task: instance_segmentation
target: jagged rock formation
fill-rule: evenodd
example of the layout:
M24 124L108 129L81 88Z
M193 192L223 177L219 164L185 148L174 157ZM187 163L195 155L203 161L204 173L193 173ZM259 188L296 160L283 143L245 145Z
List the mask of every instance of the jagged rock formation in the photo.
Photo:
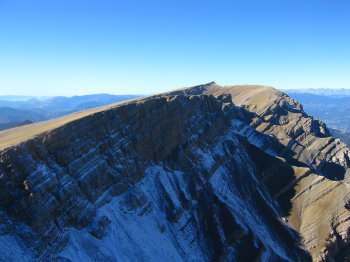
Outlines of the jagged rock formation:
M80 112L54 120L0 132L0 243L3 253L0 261L143 261L307 261L344 261L349 258L349 168L349 149L340 141L332 137L324 124L305 114L299 104L274 88L258 86L219 86L214 83L203 85Z
M349 90L341 89L335 89L323 90L305 90L299 93L292 90L284 91L294 99L300 102L303 106L305 111L315 117L315 118L323 120L327 124L328 128L336 129L343 132L350 131L350 123L349 119L350 101ZM319 95L318 93L314 91L320 91ZM336 137L336 134L332 134ZM342 136L338 138L342 139Z
M330 131L335 138L339 138L342 141L348 146L350 146L350 133L342 130L337 129L329 128Z

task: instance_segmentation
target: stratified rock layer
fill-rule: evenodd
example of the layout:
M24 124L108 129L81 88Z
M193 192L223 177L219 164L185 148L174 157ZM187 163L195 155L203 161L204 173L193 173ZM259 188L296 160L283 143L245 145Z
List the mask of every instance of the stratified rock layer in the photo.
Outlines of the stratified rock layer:
M221 86L211 83L77 113L58 119L14 129L10 132L0 132L0 222L0 245L3 251L0 261L214 261L311 261L345 260L348 255L350 214L349 210L348 183L349 149L338 140L331 137L324 124L305 114L299 104L282 93L269 87L255 86Z

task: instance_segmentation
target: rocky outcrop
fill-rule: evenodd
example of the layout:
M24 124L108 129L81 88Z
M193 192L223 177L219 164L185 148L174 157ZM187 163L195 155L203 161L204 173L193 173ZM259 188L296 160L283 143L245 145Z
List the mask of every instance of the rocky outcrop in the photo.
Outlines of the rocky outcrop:
M0 244L5 252L0 261L33 261L257 261L311 261L345 260L349 238L349 219L348 182L349 148L331 136L324 125L305 114L298 103L272 88L253 86L222 87L211 84L177 90L171 92L90 110L47 122L27 126L29 132L25 133L25 127L16 128L12 133L0 131L0 221Z

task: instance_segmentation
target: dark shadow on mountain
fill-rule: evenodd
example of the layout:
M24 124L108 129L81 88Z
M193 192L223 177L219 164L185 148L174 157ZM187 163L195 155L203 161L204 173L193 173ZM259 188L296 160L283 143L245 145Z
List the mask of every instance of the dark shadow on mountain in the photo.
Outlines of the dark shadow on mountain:
M344 247L340 249L338 254L335 258L335 262L350 262L350 248L349 246L345 246L347 247Z
M277 201L282 210L281 217L288 217L292 209L292 204L291 200L296 193L294 186L297 175L292 167L287 163L278 158L272 156L264 152L264 151L248 142L244 142L245 146L246 147L250 157L253 161L255 165L256 173L260 175L259 180L267 189L272 198ZM282 239L284 243L296 243L296 248L303 252L304 250L300 248L301 244L301 237L297 231L282 222L281 218L275 216L266 200L261 197L262 196L255 191L251 196L251 203L254 203L255 207L272 226L280 239ZM310 255L306 252L305 253L305 261L311 261ZM287 226L290 230L285 230Z
M322 167L320 171L325 177L331 180L336 181L343 180L345 177L346 169L342 166L338 164L331 162L325 162Z

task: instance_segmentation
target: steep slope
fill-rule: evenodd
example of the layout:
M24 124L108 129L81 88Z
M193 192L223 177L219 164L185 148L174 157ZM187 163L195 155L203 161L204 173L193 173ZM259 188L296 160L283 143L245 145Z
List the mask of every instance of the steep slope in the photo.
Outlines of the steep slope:
M251 120L250 125L256 130L274 137L287 148L277 154L291 161L296 160L306 165L307 169L306 173L300 176L293 184L297 182L294 186L295 194L292 199L292 208L289 215L293 228L299 232L303 238L303 243L310 252L315 260L322 259L328 260L340 253L338 261L343 261L343 256L349 249L349 229L350 225L349 200L349 148L338 139L333 138L323 123L314 119L303 112L301 105L281 92L270 87L254 86L234 86L220 87L216 85L212 85L200 92L217 96L223 93L230 94L234 103L246 109L256 115Z
M57 119L0 132L0 244L4 252L0 261L32 260L55 261L308 261L310 253L314 261L327 261L334 257L345 260L348 243L348 182L349 149L341 142L332 138L324 125L305 114L298 103L270 87L248 86L221 87L213 83L182 89L158 95L84 111Z

